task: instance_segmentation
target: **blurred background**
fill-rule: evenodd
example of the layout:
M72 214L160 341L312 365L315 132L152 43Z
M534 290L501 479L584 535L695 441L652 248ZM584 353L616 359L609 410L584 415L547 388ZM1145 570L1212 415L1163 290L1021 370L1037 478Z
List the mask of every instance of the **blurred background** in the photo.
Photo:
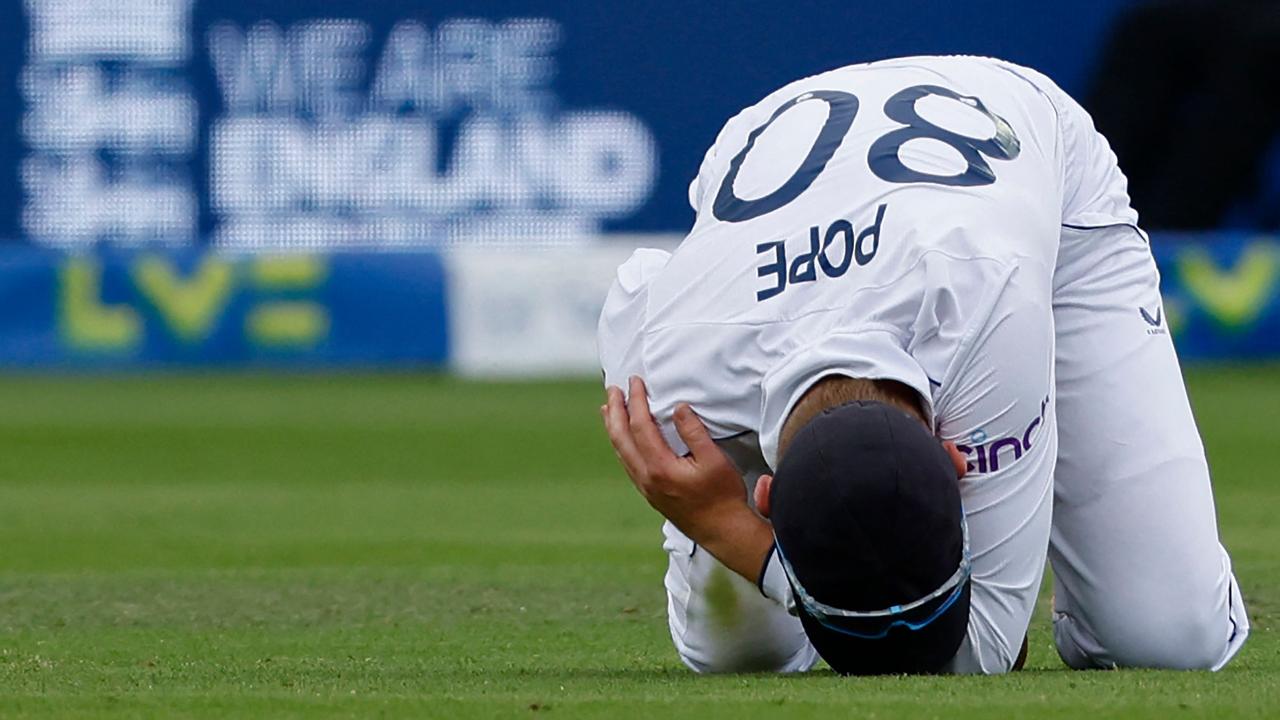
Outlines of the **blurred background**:
M0 713L6 717L188 716L505 717L554 706L614 717L776 717L778 702L809 699L861 715L896 716L905 696L929 705L906 714L988 718L995 689L1042 714L1048 695L1063 714L1094 717L1222 717L1223 706L1270 718L1279 702L1273 615L1280 589L1273 448L1280 412L1280 158L1277 66L1280 2L1089 0L1070 2L903 0L898 2L499 0L0 0ZM949 686L945 692L904 691L890 679L852 694L819 678L695 681L676 660L667 637L660 521L627 484L599 426L595 321L615 268L638 245L675 245L693 221L686 188L726 119L788 81L850 63L925 52L995 55L1042 70L1083 102L1113 141L1161 270L1167 316L1213 468L1221 528L1254 615L1256 640L1220 677L1045 673L1018 684ZM1045 594L1031 630L1031 668L1058 670Z
M519 376L594 373L594 320L613 268L636 244L673 245L692 221L685 188L726 118L788 81L840 65L899 55L965 53L1000 56L1042 70L1085 104L1115 147L1164 273L1167 312L1185 358L1280 355L1278 247L1265 236L1280 224L1280 91L1261 81L1280 49L1280 11L1274 2L1093 0L1028 7L1020 2L730 3L449 0L5 0L0 32L0 366L13 368L266 367L441 368L464 374Z

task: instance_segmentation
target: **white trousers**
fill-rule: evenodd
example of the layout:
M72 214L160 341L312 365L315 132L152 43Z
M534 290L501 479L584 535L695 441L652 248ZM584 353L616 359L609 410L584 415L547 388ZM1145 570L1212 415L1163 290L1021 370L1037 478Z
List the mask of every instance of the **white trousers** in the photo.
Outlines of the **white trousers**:
M1130 226L1088 230L1063 229L1054 289L1059 438L1050 556L1055 578L1054 636L1060 655L1070 667L1135 667L1219 669L1241 648L1250 627L1228 554L1219 543L1209 472L1159 298L1158 275L1145 240Z

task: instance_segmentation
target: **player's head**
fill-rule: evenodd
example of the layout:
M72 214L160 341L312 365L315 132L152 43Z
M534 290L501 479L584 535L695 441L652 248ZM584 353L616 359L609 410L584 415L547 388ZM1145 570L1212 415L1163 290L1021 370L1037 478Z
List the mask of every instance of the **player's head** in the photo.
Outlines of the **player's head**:
M771 483L768 504L779 555L793 589L803 627L820 655L838 672L851 674L939 672L956 653L967 631L970 596L968 541L955 467L949 454L919 419L891 404L857 400L823 410L796 431Z

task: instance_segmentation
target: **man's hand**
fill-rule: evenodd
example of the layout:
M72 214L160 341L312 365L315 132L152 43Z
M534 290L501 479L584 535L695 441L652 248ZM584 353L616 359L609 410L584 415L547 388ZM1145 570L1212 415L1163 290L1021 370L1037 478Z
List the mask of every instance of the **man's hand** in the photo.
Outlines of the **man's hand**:
M614 450L632 482L649 503L693 541L702 546L733 571L755 583L773 539L770 526L749 507L742 478L730 460L716 445L703 424L686 403L677 406L674 415L676 430L691 452L686 457L677 456L666 442L650 412L645 385L639 377L630 378L630 402L625 401L621 389L612 386L607 389L607 404L600 409Z
M609 436L618 457L635 486L651 505L697 543L714 532L718 517L735 507L746 505L746 493L742 478L727 457L714 443L705 427L686 403L675 409L674 419L677 431L690 450L690 455L679 457L668 446L650 412L646 389L641 378L630 379L630 403L625 403L620 388L608 387L608 403L602 410Z

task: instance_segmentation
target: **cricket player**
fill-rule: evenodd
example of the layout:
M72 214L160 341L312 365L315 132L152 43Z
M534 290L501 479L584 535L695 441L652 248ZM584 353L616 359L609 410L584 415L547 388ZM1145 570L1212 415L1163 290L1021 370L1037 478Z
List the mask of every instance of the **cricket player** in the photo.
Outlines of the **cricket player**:
M1250 628L1229 556L1219 543L1209 473L1162 310L1157 271L1113 154L1083 109L1042 74L1003 61L974 57L912 57L841 68L789 84L729 120L708 152L689 191L696 224L674 254L642 248L620 267L599 322L599 348L609 400L601 410L614 449L635 486L664 517L669 626L681 660L696 672L806 671L821 657L841 673L930 672L1001 674L1018 666L1047 555L1054 569L1054 635L1059 654L1073 668L1131 667L1220 669L1239 651Z

